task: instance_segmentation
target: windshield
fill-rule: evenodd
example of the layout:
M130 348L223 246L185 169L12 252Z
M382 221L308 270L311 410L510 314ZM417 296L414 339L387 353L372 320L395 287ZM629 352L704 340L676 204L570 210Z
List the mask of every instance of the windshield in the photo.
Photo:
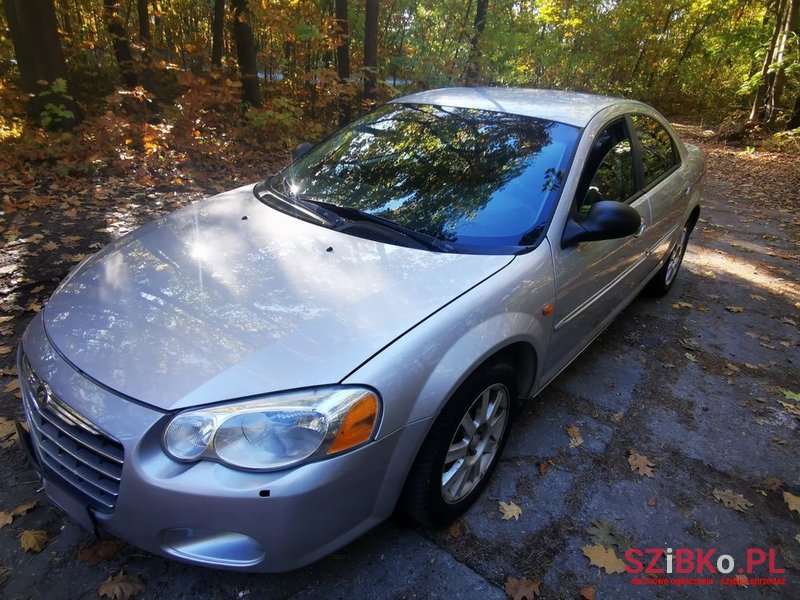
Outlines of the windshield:
M510 251L539 242L563 183L579 133L575 127L536 118L473 109L396 103L385 105L340 130L299 158L271 180L272 189L283 196L354 209L449 244L455 251L484 252Z

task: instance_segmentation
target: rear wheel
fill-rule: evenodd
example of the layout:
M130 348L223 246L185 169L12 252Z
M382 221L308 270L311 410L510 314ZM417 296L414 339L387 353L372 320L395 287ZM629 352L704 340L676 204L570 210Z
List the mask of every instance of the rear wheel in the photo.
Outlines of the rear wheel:
M651 296L663 296L670 290L675 280L681 265L687 247L690 231L689 222L682 229L680 238L673 248L665 263L648 283L644 291Z
M512 405L517 396L516 384L512 367L503 363L495 363L477 370L459 389L437 418L420 450L407 480L401 501L406 512L422 523L435 526L449 522L461 515L475 500L485 486L498 461L509 433L513 414Z

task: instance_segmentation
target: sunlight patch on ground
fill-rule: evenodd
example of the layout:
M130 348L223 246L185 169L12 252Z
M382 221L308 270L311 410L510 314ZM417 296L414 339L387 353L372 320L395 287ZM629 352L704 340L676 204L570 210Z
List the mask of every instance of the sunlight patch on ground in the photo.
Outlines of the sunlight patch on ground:
M761 264L745 260L727 253L695 246L685 254L684 262L704 274L714 276L718 273L722 273L736 277L752 285L757 286L776 295L785 295L795 301L800 300L800 285L784 278L775 276Z

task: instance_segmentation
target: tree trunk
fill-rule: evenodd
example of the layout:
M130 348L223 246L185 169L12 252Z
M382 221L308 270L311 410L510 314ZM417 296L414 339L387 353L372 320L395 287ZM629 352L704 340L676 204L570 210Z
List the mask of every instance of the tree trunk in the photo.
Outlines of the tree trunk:
M365 7L365 27L364 50L364 70L365 74L364 87L364 97L370 99L375 99L377 95L377 76L378 24L379 0L366 0Z
M139 37L141 42L149 46L151 39L150 28L150 24L148 12L148 0L137 0L137 9L139 32Z
M335 5L335 16L342 35L342 42L336 48L337 74L340 80L345 80L350 78L350 58L349 51L350 47L348 13L348 0L336 0Z
M261 100L258 75L256 51L250 19L250 12L248 0L232 0L233 34L237 52L237 56L242 83L243 101L254 106L261 106Z
M117 7L116 0L104 0L104 17L108 31L112 39L115 57L119 66L122 80L125 86L132 89L138 85L138 79L128 40L128 36L122 19L117 13Z
M787 125L787 130L795 129L796 128L800 128L800 94L798 94L794 104L793 110Z
M800 0L790 0L783 31L778 48L775 62L779 65L775 73L769 96L769 105L767 108L767 119L770 124L774 124L779 115L779 110L780 102L786 80L785 65L785 58L790 44L793 37L797 37L800 32L798 29L798 18L800 15Z
M22 89L32 95L27 105L30 113L46 126L52 128L72 128L79 120L79 109L74 100L66 93L67 72L58 31L58 24L53 0L2 0L7 19L21 80ZM63 108L66 112L45 108L49 106Z
M749 118L750 121L759 121L763 119L765 109L764 105L767 89L767 78L775 49L782 30L784 10L786 4L786 0L776 0L776 20L769 46L763 61L760 76L760 82L754 99Z
M63 30L67 37L72 37L73 31L69 7L67 0L60 0L59 5L62 18Z
M214 10L212 26L212 53L211 62L214 67L221 67L223 54L224 40L225 3L225 0L215 0L214 5Z
M471 49L465 74L465 83L468 85L477 85L480 79L481 74L479 49L480 39L483 34L485 27L488 10L488 4L489 0L477 0L476 9L476 14L474 24L474 31L470 43Z

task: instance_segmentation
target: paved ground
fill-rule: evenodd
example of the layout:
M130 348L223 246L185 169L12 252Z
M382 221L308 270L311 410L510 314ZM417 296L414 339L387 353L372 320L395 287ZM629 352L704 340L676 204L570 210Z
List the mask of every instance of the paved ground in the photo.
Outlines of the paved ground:
M498 472L478 503L452 529L429 532L398 516L335 555L301 571L279 576L247 575L201 569L158 558L126 546L114 558L91 567L77 557L93 541L38 495L36 480L16 448L0 449L0 511L37 498L42 505L0 530L0 562L7 570L0 597L56 600L96 597L99 584L122 568L141 577L147 585L140 598L504 598L507 577L538 579L543 598L577 598L585 585L596 588L598 598L753 597L800 597L800 513L789 511L782 492L800 495L799 405L783 395L782 389L800 393L798 220L790 208L800 206L800 198L755 197L711 165L703 213L675 288L664 300L637 299L585 353L528 407L517 423ZM777 565L787 570L785 587L691 588L633 586L629 574L608 574L591 565L580 549L594 541L587 529L597 520L612 525L621 546L715 548L743 562L747 547L774 549ZM20 553L17 538L24 529L47 529L53 540L40 554ZM740 513L714 500L714 490L732 490L753 505ZM627 461L630 448L648 457L654 465L652 479L632 472ZM523 510L519 520L502 521L498 501L514 502ZM11 393L3 395L0 413L8 418L19 412ZM567 425L578 426L584 443L570 449ZM727 156L719 159L746 169L746 158ZM547 463L550 470L542 476L538 464Z

